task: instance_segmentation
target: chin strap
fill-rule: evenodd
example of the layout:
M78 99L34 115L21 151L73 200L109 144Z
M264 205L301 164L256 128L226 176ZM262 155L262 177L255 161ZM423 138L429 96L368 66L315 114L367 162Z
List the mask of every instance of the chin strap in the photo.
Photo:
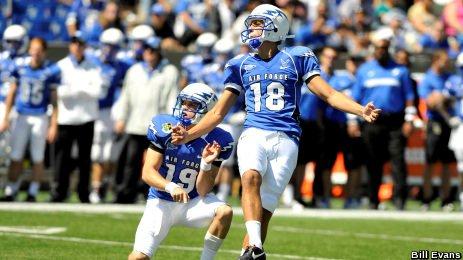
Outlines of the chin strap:
M249 40L248 39L248 44L251 48L255 50L259 48L262 44L263 43L260 38L254 38Z

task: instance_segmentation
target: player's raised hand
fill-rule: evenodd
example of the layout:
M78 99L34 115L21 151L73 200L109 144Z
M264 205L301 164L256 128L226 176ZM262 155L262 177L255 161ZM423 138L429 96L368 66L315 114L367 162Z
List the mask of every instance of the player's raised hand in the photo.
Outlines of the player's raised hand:
M203 150L202 154L202 158L205 162L209 164L213 162L218 157L221 150L221 146L215 141L211 142L213 143L208 143Z
M362 118L363 116L364 120L370 123L372 123L376 121L379 116L381 112L381 109L376 108L372 102L370 102L365 106L364 107L362 113Z
M188 133L186 129L183 125L180 124L173 127L172 126L172 131L171 138L172 136L171 142L176 145L179 145L187 142L186 139L188 135Z

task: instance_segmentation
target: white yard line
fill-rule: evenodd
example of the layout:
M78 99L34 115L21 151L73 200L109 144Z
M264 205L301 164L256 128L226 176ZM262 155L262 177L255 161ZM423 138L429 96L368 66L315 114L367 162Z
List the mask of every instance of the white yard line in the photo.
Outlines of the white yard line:
M40 234L44 235L55 234L64 232L68 229L64 227L54 227L34 226L0 226L0 232L12 232L16 233L33 234Z
M8 236L28 238L49 240L70 242L102 245L115 246L119 246L132 247L133 243L129 242L104 240L88 239L76 237L66 237L45 235L33 234L29 234L10 232L6 232L0 231L0 236ZM278 259L292 259L315 260L335 260L335 259L316 257L309 257L293 255L279 254L267 254L267 256ZM199 247L191 247L172 245L161 245L160 248L187 251L201 252L203 248ZM238 250L234 250L220 249L219 252L224 253L232 254L238 256L241 252Z
M380 234L371 233L355 232L355 233L336 230L309 229L291 227L287 226L270 226L271 229L276 231L288 233L294 233L315 234L320 235L335 236L352 237L370 239L377 239L398 241L417 242L426 243L443 244L447 245L451 244L456 245L463 245L463 240L455 239L440 238L420 237L416 237L396 235Z
M363 210L335 210L307 209L300 211L294 211L290 209L278 208L275 213L275 216L288 217L305 217L334 219L382 219L393 220L424 221L463 221L463 214L460 212L452 212L448 213L442 212L397 211L385 211ZM132 205L108 204L101 204L97 205L85 204L57 203L0 203L0 211L26 211L49 212L66 212L89 213L142 213L144 209L144 205L140 204ZM233 207L234 215L242 215L242 210L238 207Z

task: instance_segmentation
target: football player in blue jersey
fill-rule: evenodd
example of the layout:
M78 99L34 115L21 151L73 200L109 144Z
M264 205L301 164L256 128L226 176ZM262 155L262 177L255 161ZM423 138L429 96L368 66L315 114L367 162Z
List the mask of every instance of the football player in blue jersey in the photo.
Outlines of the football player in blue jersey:
M7 27L3 34L2 48L3 50L0 54L0 121L3 117L5 112L5 100L9 90L11 74L14 67L15 60L19 60L24 59L23 54L26 45L27 37L27 33L24 27L20 25L15 24ZM8 156L10 148L10 131L5 131L0 134L0 143L4 152L5 158L5 162L8 166L9 160ZM16 114L11 112L10 120L14 120Z
M91 203L98 203L102 200L103 191L102 186L105 186L104 179L108 178L111 171L111 163L116 161L112 148L113 136L112 128L114 123L111 117L111 110L115 102L117 93L121 90L124 77L129 67L127 63L117 59L117 54L123 44L124 38L123 32L116 28L109 28L102 33L100 39L100 49L95 53L99 56L92 57L95 63L100 67L103 80L99 101L99 113L98 118L95 122L93 143L92 147L91 156L93 162L92 173L92 191L89 197Z
M189 129L199 122L206 112L210 111L217 101L217 97L212 89L203 83L194 83L187 86L180 92L172 115L159 115L152 118L147 134L149 145L142 173L142 179L151 186L149 191L147 204L135 236L134 251L129 255L129 259L149 259L155 252L168 233L172 226L181 225L191 227L209 227L204 239L204 246L201 259L213 259L227 234L232 220L232 211L231 207L211 193L220 164L230 156L233 148L233 139L229 133L219 128L215 128L208 134L192 140L188 143L176 146L171 143L171 135L173 126L180 124Z
M10 83L11 73L14 66L15 60L21 57L24 51L26 43L26 37L27 31L20 25L12 25L7 27L3 34L3 43L2 41L4 51L0 53L0 118L3 118L5 107L5 100L9 89Z
M427 119L425 153L426 164L423 176L423 201L422 210L429 210L430 204L432 200L432 186L431 179L437 162L442 163L442 170L440 175L441 181L441 207L445 210L453 210L453 197L450 192L450 164L455 162L454 152L448 148L451 131L451 126L450 119L454 112L453 108L448 105L450 99L444 98L445 84L450 76L448 72L449 66L449 57L446 51L442 50L438 50L433 53L432 57L431 66L425 74L418 87L418 91L420 98L426 101L427 109Z
M172 142L175 144L186 143L205 134L215 128L223 119L242 91L245 93L247 115L245 120L243 132L239 139L237 151L243 190L242 203L247 234L243 242L243 254L240 259L266 259L262 244L265 239L269 221L278 203L279 198L290 178L296 165L300 132L298 121L300 96L303 83L307 84L310 90L335 108L360 116L368 122L374 122L381 112L372 103L362 106L331 87L320 77L320 70L317 59L309 48L301 47L283 48L278 46L288 37L289 21L283 11L272 5L264 4L256 7L245 21L246 30L242 32L242 40L250 45L257 52L238 56L228 62L225 68L225 90L217 104L198 125L188 130L181 126L173 127Z
M6 111L0 129L0 133L9 128L9 116L14 103L18 116L12 130L13 134L11 141L12 150L11 153L11 164L9 170L8 178L9 182L5 189L5 197L1 200L11 201L15 198L18 188L17 179L22 170L22 162L28 143L31 156L33 176L28 193L27 201L34 202L44 170L43 164L46 141L53 142L56 138L58 129L57 122L57 104L56 87L59 81L59 69L50 62L46 60L46 54L47 44L42 38L33 38L30 43L29 52L30 60L21 64L16 64L12 74L12 83L6 101ZM50 102L53 106L53 112L50 121L47 115L47 109Z

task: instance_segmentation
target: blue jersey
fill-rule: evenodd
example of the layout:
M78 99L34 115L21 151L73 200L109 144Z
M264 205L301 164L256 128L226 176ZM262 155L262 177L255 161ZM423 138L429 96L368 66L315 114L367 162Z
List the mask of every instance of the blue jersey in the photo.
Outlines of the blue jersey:
M244 126L245 128L254 127L266 130L279 131L284 132L291 137L297 142L301 132L298 121L299 117L299 108L301 96L301 88L307 79L314 75L320 75L320 70L318 60L310 49L305 47L293 47L281 49L275 56L268 60L264 60L255 54L240 55L230 60L225 67L225 88L229 89L235 93L243 91L245 95L246 110L247 114Z
M219 96L223 93L224 89L224 85L223 83L225 79L225 74L223 70L223 66L217 63L213 63L205 66L202 71L201 76L201 81L213 88L217 95ZM231 116L235 113L243 111L244 105L244 95L241 93L237 101L230 109L223 121L227 123Z
M10 56L8 51L3 51L5 52L0 53L0 102L4 102L8 93L10 84L11 74L14 68L15 64L15 59Z
M34 115L41 115L46 113L48 105L50 101L50 90L56 88L60 81L60 69L49 61L45 61L40 68L31 68L28 61L26 64L18 64L14 69L11 76L17 85L17 90L15 102L16 109L19 114Z
M352 95L351 91L353 86L355 82L355 76L347 71L343 70L341 71L335 71L334 75L329 79L328 83L336 90L343 93L348 96ZM346 113L337 109L336 109L331 106L326 106L324 113L325 118L329 120L334 122L345 123L347 120Z
M463 76L461 75L456 74L449 77L449 78L445 84L445 89L444 93L453 96L456 100L454 108L455 113L454 114L463 120Z
M379 64L377 60L372 60L363 64L360 66L356 75L357 81L353 88L353 98L361 104L366 105L369 101L373 102L376 107L382 109L383 113L403 113L407 101L413 101L415 96L413 91L412 84L409 74L409 70L403 66L391 61L384 67Z
M91 58L94 63L98 65L101 69L101 73L103 82L99 99L99 109L111 108L113 105L122 87L123 81L126 73L129 68L129 65L121 61L117 60L109 62L102 62L100 58L93 56Z
M449 79L449 75L444 73L440 75L436 73L430 68L426 73L423 78L420 82L418 86L418 92L421 99L427 99L431 93L436 92L443 93L445 89L445 82ZM444 120L439 112L427 109L427 115L428 119L435 120ZM448 111L451 113L451 110Z
M176 146L171 143L171 128L179 123L179 119L171 115L158 115L153 118L148 129L147 137L150 143L150 149L154 149L164 155L164 160L160 167L159 172L166 180L176 183L186 191L191 200L198 196L196 185L196 179L200 169L201 155L204 148L207 144L216 141L222 148L218 158L213 164L219 167L223 160L227 159L231 156L234 141L231 135L221 128L216 128L206 135L182 145ZM150 187L148 199L157 198L173 201L171 195L167 192Z

